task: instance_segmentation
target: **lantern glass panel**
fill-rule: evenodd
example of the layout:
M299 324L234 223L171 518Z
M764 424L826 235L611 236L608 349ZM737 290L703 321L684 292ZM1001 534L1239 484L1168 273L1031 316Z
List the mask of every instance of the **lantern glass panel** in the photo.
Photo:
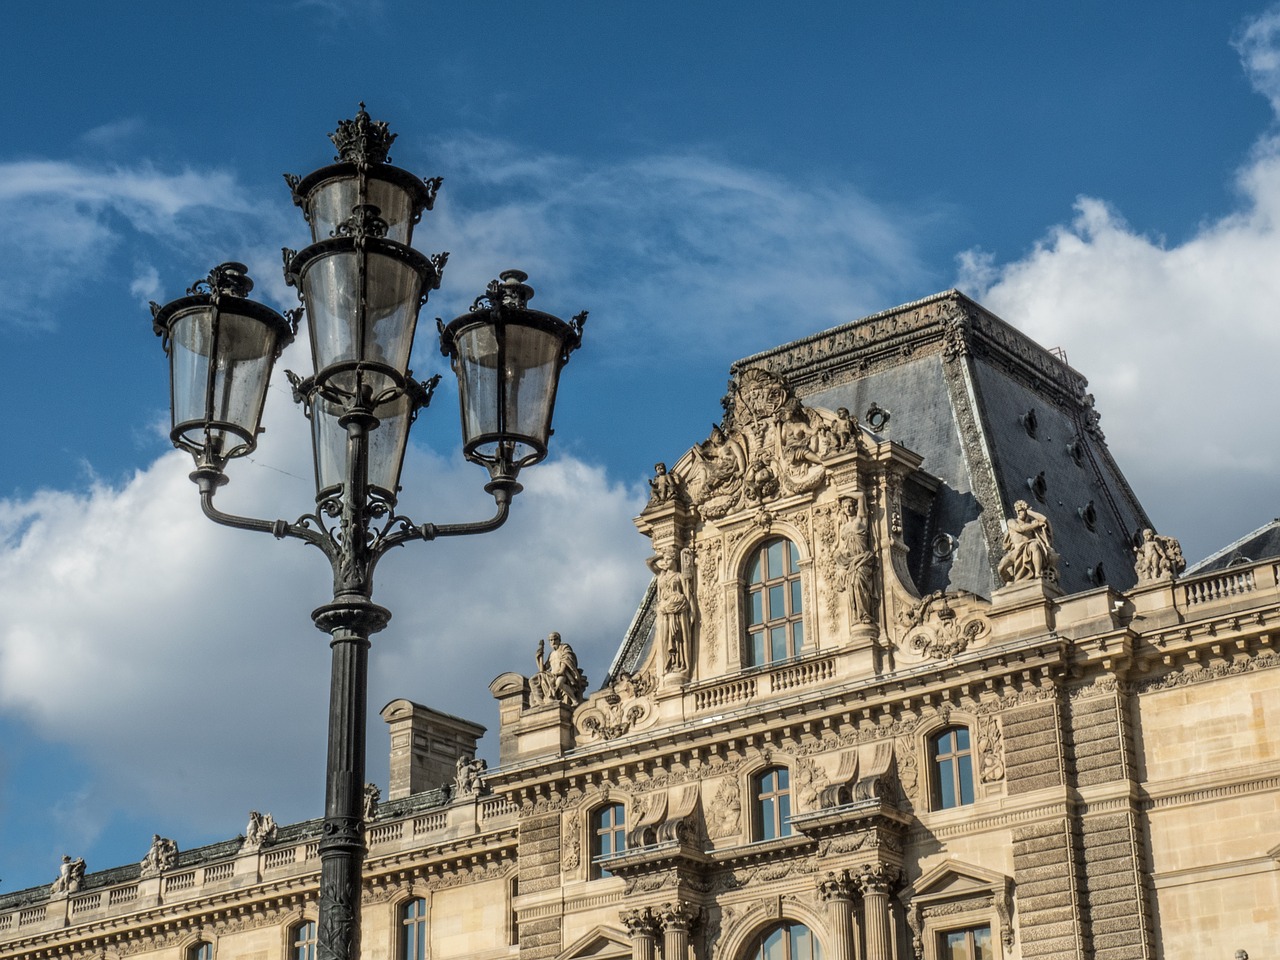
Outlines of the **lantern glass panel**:
M313 259L305 266L303 282L315 368L319 375L332 365L361 363L383 365L403 377L409 360L423 280L418 265L371 247L361 252L349 247ZM357 372L350 368L325 379L328 384L352 396L358 392ZM363 378L375 394L395 384L394 378L376 370L366 370ZM364 266L362 306L361 260Z
M507 380L505 421L509 432L530 438L545 450L547 444L560 366L561 338L550 332L531 326L506 325L506 341L505 374Z
M209 305L202 305L176 316L169 327L173 398L172 409L175 440L191 451L204 447L207 427L209 454L218 459L241 455L253 450L262 413L267 384L277 348L278 331L260 319Z
M394 399L377 407L375 414L380 424L369 433L367 483L394 503L414 407L409 396L402 392ZM312 416L317 498L335 494L346 484L348 447L347 428L338 422L345 411L345 404L333 402L317 396L313 403Z
M347 437L346 428L339 425L338 419L343 412L343 405L315 396L311 412L317 498L322 498L327 494L332 495L341 489L346 477Z
M371 177L367 179L365 195L361 196L359 176L343 176L324 181L312 191L309 197L313 243L336 236L338 226L352 216L353 208L360 204L371 204L379 208L379 215L388 225L387 239L407 245L411 243L416 194L393 182Z
M499 419L499 389L498 367L500 360L499 341L493 325L479 324L459 332L456 341L457 352L454 365L459 384L459 395L464 447L469 447L483 437L492 437L502 428Z

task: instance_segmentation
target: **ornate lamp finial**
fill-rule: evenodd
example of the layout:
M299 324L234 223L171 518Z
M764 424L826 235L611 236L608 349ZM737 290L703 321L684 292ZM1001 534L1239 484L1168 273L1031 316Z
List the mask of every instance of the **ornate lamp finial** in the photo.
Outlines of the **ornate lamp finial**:
M388 131L387 121L372 121L365 109L365 103L360 101L358 113L354 119L340 121L337 130L329 136L339 152L335 160L365 165L389 162L389 149L397 135Z

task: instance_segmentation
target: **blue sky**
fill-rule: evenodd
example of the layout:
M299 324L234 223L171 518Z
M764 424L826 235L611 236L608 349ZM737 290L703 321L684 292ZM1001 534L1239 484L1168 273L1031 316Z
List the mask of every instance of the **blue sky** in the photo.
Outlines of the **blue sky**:
M1091 381L1112 449L1157 524L1197 558L1274 517L1280 431L1266 401L1276 353L1280 246L1280 11L1249 2L805 4L263 2L26 5L8 11L0 45L8 135L0 146L0 380L9 445L0 480L0 893L53 880L60 855L86 856L90 871L141 858L154 831L189 847L240 832L252 807L284 821L317 814L322 780L326 647L306 614L325 599L326 568L298 546L217 528L200 518L187 462L165 440L166 369L144 302L171 299L225 258L247 261L264 300L289 307L277 251L307 240L280 173L305 173L331 160L327 134L363 100L400 135L392 159L417 173L446 177L439 205L416 234L420 249L452 251L443 286L425 309L415 372L443 371L430 321L459 313L500 269L526 268L541 308L566 316L590 308L587 342L565 371L553 460L532 472L509 527L484 539L411 548L384 562L378 596L397 616L374 646L370 704L403 696L494 724L488 680L506 669L529 669L537 636L560 629L598 680L646 580L645 543L630 526L653 461L675 459L716 420L729 362L767 346L957 285L1048 346L1060 346ZM416 519L445 522L484 515L483 476L458 458L456 405L446 391L415 428L404 499ZM258 454L233 468L225 508L295 517L311 498L306 432L284 389L274 389ZM385 782L386 734L371 722L370 777ZM293 349L280 367L309 362Z

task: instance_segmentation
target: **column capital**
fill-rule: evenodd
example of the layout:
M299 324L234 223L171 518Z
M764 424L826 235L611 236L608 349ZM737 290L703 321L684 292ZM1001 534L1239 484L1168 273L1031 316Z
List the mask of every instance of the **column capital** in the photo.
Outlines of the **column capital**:
M658 920L651 907L642 907L620 911L619 915L621 922L626 929L630 937L634 939L642 936L656 937L660 927Z
M863 895L888 895L891 889L899 880L901 876L901 870L896 866L878 863L873 865L869 863L858 867L856 881Z
M817 890L819 898L824 902L839 900L852 901L859 892L858 882L850 874L848 870L829 871L825 877L817 882Z
M702 912L700 906L681 900L663 903L655 912L655 916L663 931L675 931L686 932L698 921Z

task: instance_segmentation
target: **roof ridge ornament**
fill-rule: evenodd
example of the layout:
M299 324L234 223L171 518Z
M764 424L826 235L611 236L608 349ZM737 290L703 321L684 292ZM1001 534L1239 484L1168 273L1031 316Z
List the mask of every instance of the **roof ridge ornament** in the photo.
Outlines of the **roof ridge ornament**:
M339 121L338 129L329 136L338 151L335 161L354 163L360 165L390 162L389 149L398 135L390 132L387 121L373 121L365 109L365 103L361 100L356 118Z

